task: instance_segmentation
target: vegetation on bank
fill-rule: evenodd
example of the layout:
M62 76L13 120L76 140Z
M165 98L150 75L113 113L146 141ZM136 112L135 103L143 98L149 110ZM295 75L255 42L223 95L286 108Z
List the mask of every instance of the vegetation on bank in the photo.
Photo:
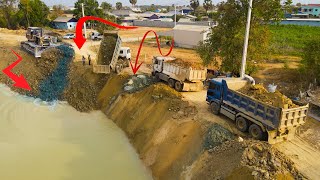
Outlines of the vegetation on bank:
M320 34L320 27L305 26L293 25L270 25L269 27L271 35L270 43L270 47L269 49L271 54L276 55L284 55L297 56L302 57L303 55L303 50L310 41L311 45L313 40L314 41Z

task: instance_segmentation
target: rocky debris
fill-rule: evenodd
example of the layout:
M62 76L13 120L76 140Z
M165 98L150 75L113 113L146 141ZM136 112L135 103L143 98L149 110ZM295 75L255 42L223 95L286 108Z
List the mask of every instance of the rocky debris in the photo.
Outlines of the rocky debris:
M235 137L232 133L218 124L214 123L211 127L209 127L205 137L204 145L205 149L213 149L213 148L218 146L225 142L225 141L229 141L234 139Z
M88 112L92 110L96 110L100 108L97 99L100 92L105 85L109 77L108 75L102 74L96 74L92 72L92 68L82 66L81 62L77 63L71 63L70 70L68 74L69 84L63 93L62 99L68 101L68 103L76 109L81 112Z
M135 75L133 76L132 76L124 86L124 91L127 92L132 93L140 90L152 84L153 82L151 77L146 75Z
M202 64L201 63L191 62L185 61L179 58L176 59L168 61L165 62L172 64L186 68L189 68L190 67L194 69L202 69L204 68Z
M47 59L51 58L54 59L50 61L57 61L57 63L56 68L54 68L54 64L56 64L52 62L50 63L43 63L43 64L48 66L46 68L50 69L54 69L53 72L51 73L40 83L39 88L39 98L44 101L53 101L58 100L64 90L68 84L68 80L67 76L69 69L69 65L72 61L74 56L74 50L67 46L61 45L63 46L59 46L58 45L57 50L50 51L53 53L47 53ZM62 53L60 56L59 51Z
M274 179L279 174L284 174L289 173L296 179L302 179L303 177L297 170L294 166L294 163L277 150L267 143L265 142L250 141L245 143L246 149L244 150L242 158L242 164L248 167L253 170L252 175L257 179Z
M97 64L102 65L109 65L111 62L113 56L114 50L116 46L117 38L113 36L105 36L101 42L98 57Z
M299 106L293 103L292 100L278 91L277 90L273 93L267 91L267 89L261 84L257 84L259 85L247 86L238 91L249 96L253 98L263 102L269 105L277 107L286 109L290 108L294 108L299 107Z
M217 154L231 150L242 151L240 166L249 168L254 179L277 179L277 176L281 175L285 175L289 174L289 175L294 177L294 179L303 179L303 176L299 173L295 167L293 162L286 157L281 153L266 142L257 141L253 140L246 140L242 141L236 140L231 140L225 142L221 145L208 150L213 156Z

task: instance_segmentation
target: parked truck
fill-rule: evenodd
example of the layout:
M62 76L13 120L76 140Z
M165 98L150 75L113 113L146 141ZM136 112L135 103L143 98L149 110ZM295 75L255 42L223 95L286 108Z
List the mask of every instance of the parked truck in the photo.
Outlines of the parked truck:
M169 57L154 57L153 60L153 70L152 74L157 80L161 80L167 82L170 87L174 88L178 91L199 91L203 89L203 80L204 82L206 78L207 70L205 69L195 69L191 67L186 67L180 66L169 62L175 60L175 58Z
M262 140L266 138L271 145L284 140L289 140L293 138L297 128L306 122L309 104L299 104L299 106L295 108L280 108L272 106L258 100L252 98L238 91L240 89L249 84L248 81L237 78L217 78L210 81L206 101L210 104L211 110L215 115L222 114L235 121L236 126L240 131L245 132L249 131L249 134L255 139Z
M112 71L119 73L123 70L122 69L129 66L129 62L131 58L131 52L129 47L121 47L122 41L117 31L108 31L104 33L104 37L112 36L116 38L116 42L115 47L113 51L113 54L109 65L101 64L97 64L93 65L93 72L95 73L99 73L108 74ZM103 41L108 41L104 39L103 38L102 43L111 43L109 42L105 42ZM100 50L101 52L101 47Z

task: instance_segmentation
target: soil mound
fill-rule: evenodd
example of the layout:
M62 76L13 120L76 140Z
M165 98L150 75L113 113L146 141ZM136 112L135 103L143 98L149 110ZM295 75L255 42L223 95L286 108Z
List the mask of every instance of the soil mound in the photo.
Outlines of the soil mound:
M184 68L188 68L190 67L194 69L198 69L200 70L204 68L202 64L200 63L195 62L191 62L185 61L179 58L176 58L178 59L167 61L167 63L168 63L183 67Z
M260 84L252 86L247 86L239 90L240 92L249 96L253 98L263 102L269 105L277 107L286 109L290 108L294 108L299 107L299 106L293 103L292 100L278 91L271 93L269 92Z
M110 36L105 36L102 41L100 47L98 57L97 64L102 65L109 65L111 62L115 47L116 46L117 38L113 36L109 35Z
M266 142L251 140L230 140L203 153L198 160L193 166L192 173L193 171L192 179L263 179L302 179L303 177L297 170L293 162L291 161L281 153Z

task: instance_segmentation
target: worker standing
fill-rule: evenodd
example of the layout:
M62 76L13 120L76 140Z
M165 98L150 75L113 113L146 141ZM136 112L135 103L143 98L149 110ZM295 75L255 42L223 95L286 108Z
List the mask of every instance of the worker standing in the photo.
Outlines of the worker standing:
M88 57L89 67L91 64L91 56L89 54Z
M86 58L83 56L82 55L82 60L83 66L85 66L85 62Z

